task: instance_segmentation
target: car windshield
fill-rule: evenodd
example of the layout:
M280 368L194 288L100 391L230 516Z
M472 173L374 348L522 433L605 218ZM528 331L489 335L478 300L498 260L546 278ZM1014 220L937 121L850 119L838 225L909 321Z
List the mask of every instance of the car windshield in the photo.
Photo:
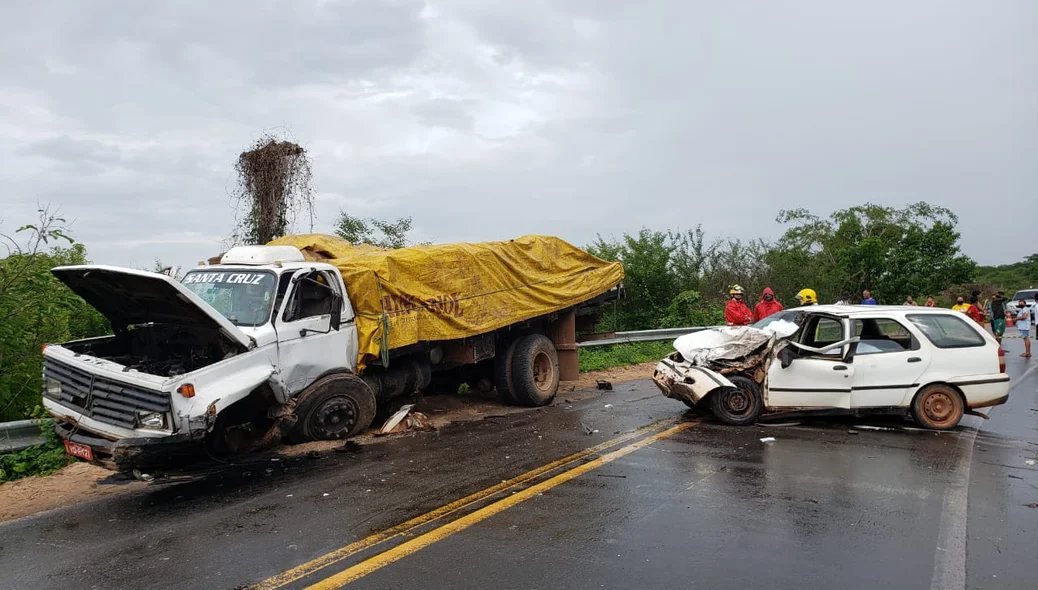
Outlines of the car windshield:
M275 278L272 273L261 271L240 272L232 271L200 270L188 273L183 280L184 287L192 291L234 324L242 326L259 326L269 321L274 294Z
M1010 301L1014 302L1022 300L1029 304L1033 302L1035 299L1036 294L1038 294L1038 290L1034 289L1030 289L1028 290L1021 290L1014 294Z
M805 315L794 310L785 310L787 311L778 312L760 320L752 325L752 327L759 328L763 328L777 321L782 320L793 322L799 326L801 326Z

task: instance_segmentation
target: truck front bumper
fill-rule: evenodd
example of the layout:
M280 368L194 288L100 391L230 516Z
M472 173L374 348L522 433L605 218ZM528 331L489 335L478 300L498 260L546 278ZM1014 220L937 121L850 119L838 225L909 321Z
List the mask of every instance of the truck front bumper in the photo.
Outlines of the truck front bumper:
M94 457L92 463L113 471L129 472L135 469L143 471L156 467L166 468L191 463L204 456L204 443L189 433L154 437L125 438L113 441L75 427L71 424L55 419L55 431L63 440L90 447Z

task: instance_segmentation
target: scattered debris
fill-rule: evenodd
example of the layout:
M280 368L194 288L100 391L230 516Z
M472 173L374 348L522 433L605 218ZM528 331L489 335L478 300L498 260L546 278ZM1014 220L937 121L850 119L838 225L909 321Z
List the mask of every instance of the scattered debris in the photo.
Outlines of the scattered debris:
M327 497L331 494L327 493L323 493L322 495L323 497Z
M415 404L408 404L403 406L387 420L378 433L382 435L388 434L393 431L394 428L401 423L414 408Z
M771 443L776 441L775 437L764 437L759 440L763 443Z
M346 440L342 446L335 449L335 452L346 453L357 453L362 450L362 446L356 442L352 440Z
M316 450L311 450L307 452L306 456L311 459L316 459L320 458L320 453Z
M1036 461L1032 459L1030 459L1025 461L1025 463L1029 466L1034 466L1036 465Z
M1038 508L1038 502L1034 502L1026 504L1023 506L1030 508Z
M849 429L848 432L848 434L856 435L859 434L859 431L853 429Z
M793 422L785 422L775 423L759 422L758 425L766 427L783 427L796 426L801 424L798 420Z
M590 427L582 422L581 421L580 425L586 435L590 435L594 433L595 431Z
M616 478L626 479L627 477L626 475L610 474L596 474L597 477L601 477Z
M604 408L608 409L613 407L613 404L606 404L605 403Z
M134 469L132 472L134 477L139 480L146 482L150 482L154 480L154 476L149 474L143 473L139 469ZM1030 463L1033 464L1033 462Z
M881 426L865 425L854 425L854 428L861 430L886 431L901 431L905 429L901 428Z
M610 381L602 380L597 380L596 385L597 389L607 391L613 391L613 386Z

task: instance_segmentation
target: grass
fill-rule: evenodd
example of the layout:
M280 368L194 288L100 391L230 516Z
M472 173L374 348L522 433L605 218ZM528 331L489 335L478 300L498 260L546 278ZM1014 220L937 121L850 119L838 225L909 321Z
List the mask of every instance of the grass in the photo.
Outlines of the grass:
M674 351L671 340L656 342L644 342L595 347L582 348L579 352L579 364L581 372L595 371L656 361L660 360Z

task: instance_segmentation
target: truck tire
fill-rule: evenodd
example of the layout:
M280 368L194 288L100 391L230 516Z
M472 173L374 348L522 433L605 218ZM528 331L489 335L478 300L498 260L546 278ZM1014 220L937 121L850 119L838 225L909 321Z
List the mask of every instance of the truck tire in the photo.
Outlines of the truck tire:
M554 399L558 389L560 378L559 362L557 352L550 339L543 335L535 334L524 337L517 342L512 356L511 373L513 387L512 394L519 405L538 407L550 404Z
M502 354L494 356L493 379L494 386L501 401L508 405L516 405L517 401L513 393L514 387L512 376L513 372L512 365L514 354L518 341L515 339L502 348Z
M723 388L710 394L711 411L722 423L739 426L753 424L757 419L763 409L763 402L759 386L753 380L741 375L727 377L736 386L732 388Z
M359 377L349 374L335 374L320 379L298 395L296 407L297 422L289 436L290 442L297 443L324 440L344 439L354 436L369 427L374 419L376 411L376 399L368 385Z

